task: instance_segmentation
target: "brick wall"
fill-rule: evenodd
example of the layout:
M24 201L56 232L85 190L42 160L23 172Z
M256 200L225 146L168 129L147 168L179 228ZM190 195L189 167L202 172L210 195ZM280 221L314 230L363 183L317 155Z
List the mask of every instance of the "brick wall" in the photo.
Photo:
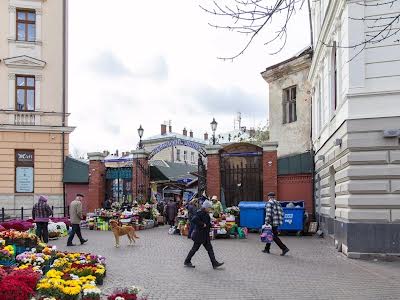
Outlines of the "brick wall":
M306 210L309 214L313 214L312 191L312 174L297 174L295 175L282 175L278 177L278 193L279 197L278 200L282 201L301 200L305 200L305 206Z
M221 189L221 183L220 158L219 154L215 154L211 155L207 155L207 193L209 197L215 195L219 197L220 197Z
M270 192L275 192L279 198L278 188L277 173L277 151L264 151L263 154L263 195L264 199L267 199L267 194Z
M97 161L90 161L89 166L89 180L88 195L83 202L87 202L87 208L88 212L92 212L95 209L102 207L104 201L105 195L105 166L103 162L95 160Z
M88 202L89 196L88 198L89 192L89 184L82 183L84 184L67 183L65 186L66 200L66 204L69 208L70 203L75 199L77 192L86 196L84 200L82 202L83 209L83 213L86 214L90 211L88 207L89 201Z

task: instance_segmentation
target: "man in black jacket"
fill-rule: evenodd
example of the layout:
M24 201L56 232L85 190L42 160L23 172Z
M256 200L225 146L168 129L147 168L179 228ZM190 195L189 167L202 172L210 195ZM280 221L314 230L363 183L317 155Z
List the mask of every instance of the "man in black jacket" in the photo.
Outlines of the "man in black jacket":
M187 267L194 268L195 266L191 263L191 259L198 250L203 245L207 251L214 269L215 269L223 265L225 263L221 263L216 260L215 256L211 242L210 236L211 220L209 214L212 204L210 201L207 200L203 203L201 211L200 209L193 218L192 221L195 225L195 228L192 234L192 238L194 242L194 244L187 257L185 260L184 265Z

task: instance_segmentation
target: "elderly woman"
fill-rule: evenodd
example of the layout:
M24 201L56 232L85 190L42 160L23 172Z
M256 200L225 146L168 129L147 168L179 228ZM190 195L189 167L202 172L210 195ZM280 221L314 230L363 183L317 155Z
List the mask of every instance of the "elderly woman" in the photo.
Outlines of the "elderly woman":
M217 196L213 196L211 200L212 200L212 209L213 215L215 218L219 218L222 212L223 212L223 208L221 202L219 201Z

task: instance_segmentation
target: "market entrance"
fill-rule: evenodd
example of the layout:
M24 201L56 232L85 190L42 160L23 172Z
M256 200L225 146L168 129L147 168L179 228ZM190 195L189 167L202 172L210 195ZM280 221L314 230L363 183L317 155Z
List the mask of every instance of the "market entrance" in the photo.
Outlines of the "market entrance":
M262 201L263 197L263 170L262 166L263 156L262 148L251 144L241 143L239 144L233 144L226 147L221 150L220 158L221 160L221 184L222 188L221 193L221 198L224 200L227 207L236 206L242 201Z
M132 167L110 167L106 169L106 198L112 199L112 202L123 202L126 200L131 203L132 199Z

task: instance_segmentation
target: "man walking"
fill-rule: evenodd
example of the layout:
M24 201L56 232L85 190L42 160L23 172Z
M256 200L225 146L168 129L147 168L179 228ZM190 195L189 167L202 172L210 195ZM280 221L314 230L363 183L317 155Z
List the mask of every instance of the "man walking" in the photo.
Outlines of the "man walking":
M266 205L266 213L265 224L272 226L272 231L274 236L273 239L275 243L279 246L282 251L281 256L285 256L289 251L289 249L283 243L278 236L278 228L283 222L283 210L280 203L275 199L275 193L271 191L268 195L268 201ZM271 244L267 243L264 250L262 252L266 253L270 253Z
M187 257L185 260L184 265L187 267L192 268L196 267L191 263L191 260L194 255L199 249L202 244L207 251L211 261L213 268L216 269L224 264L223 262L221 263L216 260L211 241L210 237L211 219L209 215L212 207L212 203L208 200L205 200L202 206L202 209L198 211L195 215L192 220L196 227L195 228L192 234L192 238L194 242L194 244Z
M48 242L48 227L49 217L53 214L52 210L48 204L48 199L46 196L40 195L38 201L34 206L32 210L32 217L36 224L36 234L43 242L47 244Z
M72 201L70 205L69 212L70 210L70 220L72 225L72 229L69 236L67 244L67 246L75 246L72 242L75 235L76 233L81 243L82 244L86 243L88 240L83 238L81 234L80 222L83 220L82 208L82 204L81 201L82 201L84 197L85 196L81 194L77 194L75 200Z

